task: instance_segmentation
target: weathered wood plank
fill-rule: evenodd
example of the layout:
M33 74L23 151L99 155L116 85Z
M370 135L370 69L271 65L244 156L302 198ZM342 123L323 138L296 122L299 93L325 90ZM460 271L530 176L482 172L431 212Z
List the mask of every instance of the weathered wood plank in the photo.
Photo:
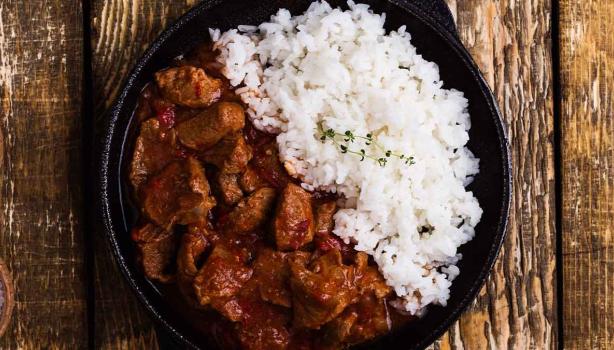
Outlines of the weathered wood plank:
M614 37L614 2L606 0L595 1L563 0L560 7L560 41L562 107L561 105L562 145L563 213L562 219L564 296L563 296L565 347L571 349L609 349L614 347L614 245Z
M473 307L434 347L443 349L520 348L554 348L556 344L554 197L552 87L550 44L550 2L542 0L506 1L479 0L449 1L459 25L461 37L477 61L498 98L511 135L514 166L514 202L507 241L493 274ZM152 1L145 3L115 0L107 2L94 1L93 28L95 90L97 115L101 115L117 92L121 81L137 57L167 23L190 6L189 2ZM154 336L144 314L134 312L138 309L105 250L97 249L97 289L101 290L97 298L97 344L139 348L151 346Z
M93 0L91 10L93 83L94 87L95 118L99 120L113 101L129 71L148 46L165 27L195 4L196 0L175 1L161 0L152 1L132 0ZM96 238L95 267L95 345L96 349L153 349L158 347L157 339L152 322L123 279L112 258L102 235L98 234Z
M541 0L503 1L477 0L447 0L456 18L461 39L476 60L496 96L508 127L513 159L513 200L507 238L499 259L486 285L482 290L475 303L434 347L440 349L554 349L557 345L555 255L555 203L553 141L553 102L550 30L550 2Z
M0 6L0 251L13 273L16 291L16 304L12 323L4 337L0 338L0 349L28 348L78 349L87 347L86 275L84 260L84 242L81 229L82 206L81 179L81 140L82 46L83 42L81 2L76 0L35 1L2 0Z

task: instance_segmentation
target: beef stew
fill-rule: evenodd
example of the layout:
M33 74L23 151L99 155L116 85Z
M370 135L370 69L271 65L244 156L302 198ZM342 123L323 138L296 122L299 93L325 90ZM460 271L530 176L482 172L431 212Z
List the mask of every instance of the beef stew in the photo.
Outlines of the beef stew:
M368 255L356 251L333 234L336 199L329 194L308 192L288 174L279 160L275 136L256 130L246 117L244 109L215 65L215 52L206 44L171 67L155 74L155 80L142 92L136 112L140 127L130 165L128 182L140 213L138 223L132 232L138 258L137 263L147 278L161 287L173 304L182 304L176 310L186 310L185 318L206 336L215 339L221 348L266 349L338 349L372 340L409 321L410 317L399 314L389 304L394 294ZM201 313L209 317L196 317Z

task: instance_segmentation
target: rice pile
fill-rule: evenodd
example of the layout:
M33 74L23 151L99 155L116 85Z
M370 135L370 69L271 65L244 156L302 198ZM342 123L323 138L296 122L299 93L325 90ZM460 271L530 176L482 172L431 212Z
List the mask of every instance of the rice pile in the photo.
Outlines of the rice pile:
M326 2L314 2L305 13L294 17L284 8L258 27L244 26L222 33L218 30L211 31L224 73L248 107L249 116L258 128L279 133L277 140L282 160L291 174L301 178L304 188L331 191L343 195L342 208L335 216L335 234L348 242L354 242L356 249L372 255L385 279L398 295L395 305L413 314L420 314L429 303L446 305L452 280L460 273L455 263L462 257L457 252L458 247L472 239L482 211L474 195L465 189L479 169L479 162L466 147L470 122L467 110L468 102L460 91L443 89L437 65L422 58L410 41L411 37L404 27L386 34L384 29L385 15L373 14L367 6L349 1L349 10L334 9ZM371 135L377 144L371 144L360 138L347 143L341 135L321 140L324 131L330 129L343 135L346 131L359 136ZM361 149L374 159L342 151L343 144L359 154ZM406 157L385 156L387 150ZM376 160L382 157L387 159L384 167ZM413 155L413 164L406 161Z

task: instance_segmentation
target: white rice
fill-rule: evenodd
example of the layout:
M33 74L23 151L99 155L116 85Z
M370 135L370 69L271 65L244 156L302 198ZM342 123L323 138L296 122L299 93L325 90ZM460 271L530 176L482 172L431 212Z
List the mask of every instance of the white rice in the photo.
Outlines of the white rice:
M467 110L468 102L460 91L443 89L437 65L422 58L410 41L411 37L404 27L386 34L384 28L385 16L372 13L366 5L349 2L349 10L332 9L327 2L314 2L304 14L292 17L288 10L282 9L267 22L256 27L244 26L222 33L218 30L211 30L225 74L249 108L248 113L255 125L262 130L279 132L277 139L281 159L292 174L302 179L304 188L332 191L343 195L342 208L335 216L335 234L373 257L387 282L397 293L396 306L418 315L429 303L446 305L452 280L460 273L455 265L460 258L457 248L471 239L483 212L473 194L465 189L479 169L479 162L466 147L470 120ZM343 134L347 129L357 135L371 134L384 149L413 156L415 164L405 164L404 160L391 156L383 168L374 160L343 152L329 139L321 142L319 124ZM347 145L353 150L365 149L368 155L382 158L384 151L358 140Z

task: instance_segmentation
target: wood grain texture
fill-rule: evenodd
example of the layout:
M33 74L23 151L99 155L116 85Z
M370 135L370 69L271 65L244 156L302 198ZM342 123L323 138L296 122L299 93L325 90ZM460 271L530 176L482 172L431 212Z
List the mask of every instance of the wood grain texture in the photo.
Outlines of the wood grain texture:
M554 349L557 345L555 249L555 201L553 149L553 105L550 12L550 2L541 0L502 1L476 0L447 0L454 14L462 42L468 48L496 96L507 126L511 144L513 168L513 198L506 240L498 261L487 283L474 304L449 331L432 348L440 349Z
M565 347L569 349L610 349L614 347L614 102L614 2L609 0L591 1L578 1L562 0L560 8L560 41L562 103L561 108L562 144L563 213L562 219L564 296L563 296Z
M543 0L447 0L459 25L460 37L474 57L496 95L508 127L514 166L514 193L508 235L500 258L489 281L470 310L432 347L438 349L552 349L556 347L556 335L554 191L552 88L550 32L550 2ZM190 2L165 0L147 1L112 1L94 1L93 12L94 75L97 117L101 115L120 87L120 83L136 59L162 28L190 6ZM155 337L147 318L140 310L118 273L106 250L106 243L101 242L97 249L96 266L97 306L97 343L104 347L147 348L153 345Z
M41 1L1 0L0 5L0 252L13 274L16 291L16 304L11 325L0 341L0 349L75 349L86 348L88 339L83 238L80 224L82 215L81 204L81 130L82 46L83 42L81 2L76 0Z
M92 35L91 39L95 113L96 120L102 119L105 111L113 101L121 88L123 81L136 61L164 28L195 4L196 0L177 1L163 0L92 0L91 5ZM95 245L95 349L154 349L158 347L157 338L152 322L127 285L112 258L106 241L102 234L97 234Z

